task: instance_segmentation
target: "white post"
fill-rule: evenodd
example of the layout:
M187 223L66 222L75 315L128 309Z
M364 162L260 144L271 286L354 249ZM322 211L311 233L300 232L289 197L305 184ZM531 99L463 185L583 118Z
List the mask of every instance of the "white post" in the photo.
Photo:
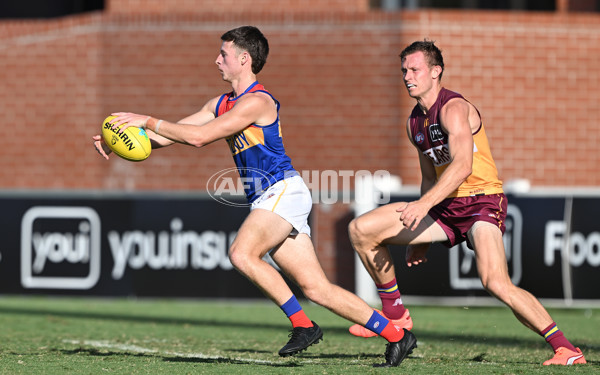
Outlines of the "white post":
M354 210L355 218L376 208L379 203L389 203L389 198L392 192L400 192L401 184L401 179L397 176L392 176L386 171L377 171L374 176L370 173L356 173L355 178L355 195ZM355 253L355 290L357 295L368 303L373 305L381 302L377 292L375 285L372 279L359 258Z
M367 175L355 176L355 195L354 210L355 218L369 211L373 210L377 206L374 199L374 186L373 175ZM373 304L378 303L379 299L375 285L371 277L365 268L357 254L355 252L355 293L369 304Z

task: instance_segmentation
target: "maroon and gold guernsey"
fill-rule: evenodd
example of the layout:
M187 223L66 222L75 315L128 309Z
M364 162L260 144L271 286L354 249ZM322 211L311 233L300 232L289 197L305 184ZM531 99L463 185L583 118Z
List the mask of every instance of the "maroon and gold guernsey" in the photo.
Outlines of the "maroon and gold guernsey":
M440 124L439 116L442 108L450 99L459 98L466 100L461 94L442 88L436 101L425 115L417 104L410 115L410 132L412 140L421 152L431 160L435 168L438 179L450 163L450 155L447 135ZM483 123L480 123L479 129L473 133L474 144L472 174L454 191L447 197L463 197L477 195L486 195L503 193L502 184L498 177L497 169L493 160Z

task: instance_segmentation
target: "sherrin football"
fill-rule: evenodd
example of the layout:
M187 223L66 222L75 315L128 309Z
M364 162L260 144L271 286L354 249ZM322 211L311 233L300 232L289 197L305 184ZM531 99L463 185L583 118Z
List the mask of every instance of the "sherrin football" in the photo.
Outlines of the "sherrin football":
M144 129L132 126L127 128L121 133L119 132L120 126L113 129L110 121L116 117L114 116L109 116L104 121L102 125L102 135L105 142L114 153L124 159L131 161L142 161L149 157L151 150L151 144L148 136Z

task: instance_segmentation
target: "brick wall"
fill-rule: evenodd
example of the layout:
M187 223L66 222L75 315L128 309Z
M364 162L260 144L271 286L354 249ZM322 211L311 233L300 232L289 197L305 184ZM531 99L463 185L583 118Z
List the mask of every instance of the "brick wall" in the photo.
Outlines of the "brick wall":
M366 11L369 7L369 0L243 0L172 0L168 1L160 0L105 0L106 8L110 13L178 13L193 14L211 12L225 13L272 12L304 12L309 13L324 12L341 12Z
M281 116L286 147L298 170L387 170L401 177L404 184L419 184L416 154L406 138L404 122L414 104L401 86L399 51L414 39L433 38L443 50L446 64L443 85L462 93L481 110L501 177L505 180L524 177L530 179L533 186L600 186L598 143L600 135L598 123L600 95L600 16L591 14L452 11L385 13L362 10L359 2L334 2L330 4L356 4L356 11L284 12L279 9L262 12L204 13L196 1L179 1L184 12L158 7L165 2L146 2L157 7L155 12L138 11L136 0L108 1L108 11L57 19L0 22L0 49L2 56L0 75L0 111L5 134L0 145L0 186L5 189L127 190L204 191L207 179L215 172L234 165L223 141L199 150L181 145L156 151L143 163L130 163L113 157L108 163L96 155L91 144L91 136L98 132L102 119L112 111L135 111L174 121L198 110L209 98L230 89L220 78L214 64L222 32L245 23L259 26L269 39L272 54L259 78L282 103ZM332 280L344 283L352 259L346 257L345 226L350 210L348 204L315 208L315 239L320 257ZM254 4L278 3L260 0Z

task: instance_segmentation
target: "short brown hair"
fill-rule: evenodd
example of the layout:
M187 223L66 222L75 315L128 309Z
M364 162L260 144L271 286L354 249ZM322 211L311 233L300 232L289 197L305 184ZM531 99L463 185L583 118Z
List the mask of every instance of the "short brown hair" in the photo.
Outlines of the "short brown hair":
M257 75L262 69L266 61L269 51L268 41L259 29L253 26L242 26L228 31L221 36L222 41L231 42L237 47L246 51L249 53L252 59L252 72Z
M401 60L404 60L406 56L420 51L424 54L430 67L436 66L436 65L441 67L442 71L439 76L440 81L441 80L444 69L443 57L440 49L434 44L435 42L426 39L422 41L416 41L404 49L400 54Z

